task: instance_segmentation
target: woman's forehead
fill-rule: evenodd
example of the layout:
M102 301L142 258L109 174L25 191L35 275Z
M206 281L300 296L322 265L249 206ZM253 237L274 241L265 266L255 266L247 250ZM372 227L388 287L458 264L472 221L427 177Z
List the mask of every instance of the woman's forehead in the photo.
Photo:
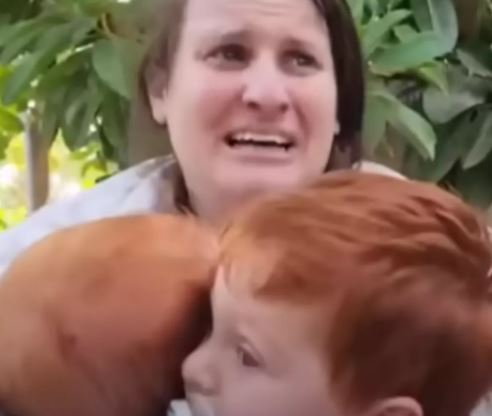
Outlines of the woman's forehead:
M313 30L326 32L325 23L311 0L250 0L246 1L230 0L189 0L185 19L190 23L190 28L204 29L206 28L222 30L237 30L238 26L246 29L264 24L279 26L286 25L291 31L293 26L300 30Z

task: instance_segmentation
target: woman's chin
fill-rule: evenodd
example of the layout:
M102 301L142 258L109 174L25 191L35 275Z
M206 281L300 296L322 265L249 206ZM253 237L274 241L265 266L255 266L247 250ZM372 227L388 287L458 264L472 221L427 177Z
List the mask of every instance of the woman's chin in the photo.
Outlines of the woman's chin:
M233 195L237 193L244 195L258 195L268 192L280 192L287 189L292 189L303 184L306 180L307 175L303 175L300 169L296 166L275 167L262 166L253 168L247 167L237 166L236 169L230 169L217 172L216 182L224 193L229 193Z

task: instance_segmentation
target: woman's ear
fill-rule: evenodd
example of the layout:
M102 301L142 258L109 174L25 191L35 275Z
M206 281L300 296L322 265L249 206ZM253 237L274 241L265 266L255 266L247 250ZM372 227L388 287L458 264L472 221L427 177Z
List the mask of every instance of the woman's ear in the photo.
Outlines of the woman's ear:
M422 408L420 404L414 399L409 397L396 397L385 399L380 401L370 408L370 410L364 416L424 416Z
M161 68L157 68L156 65L149 64L145 72L145 92L147 95L153 119L157 124L162 125L166 124L167 112L167 76Z
M335 136L339 135L341 130L340 124L337 118L335 125L335 127L334 132Z
M167 107L166 93L163 88L160 92L149 87L147 91L149 103L150 105L152 116L155 122L160 125L164 125L166 123L167 111L166 107Z

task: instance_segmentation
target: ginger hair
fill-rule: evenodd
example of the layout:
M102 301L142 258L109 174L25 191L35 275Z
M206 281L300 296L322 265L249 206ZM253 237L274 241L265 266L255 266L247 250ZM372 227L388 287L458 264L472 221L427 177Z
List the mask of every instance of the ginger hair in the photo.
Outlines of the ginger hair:
M358 172L342 172L330 174L299 191L286 195L272 197L250 206L225 227L221 237L221 265L230 288L272 302L283 302L294 307L313 307L313 313L327 312L324 338L328 378L335 396L346 409L364 410L381 399L398 396L412 397L420 403L425 416L467 416L477 402L492 385L492 322L489 274L491 263L490 243L485 224L477 213L456 197L432 185Z
M183 396L180 368L184 359L201 341L209 323L208 300L218 253L216 235L209 229L190 218L161 215L150 215L107 219L57 232L35 245L17 259L0 282L0 410L12 416L147 416L164 414L171 400Z

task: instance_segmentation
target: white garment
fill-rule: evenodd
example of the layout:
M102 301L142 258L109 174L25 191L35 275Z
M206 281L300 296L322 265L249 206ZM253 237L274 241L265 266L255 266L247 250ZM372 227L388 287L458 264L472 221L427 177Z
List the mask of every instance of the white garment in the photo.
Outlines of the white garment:
M174 206L171 199L173 194L170 177L174 163L170 157L150 160L115 175L89 190L70 198L47 205L38 210L19 225L0 233L0 276L16 256L31 245L54 231L77 224L107 217L114 217L132 214L156 212L173 212Z
M173 177L177 165L172 157L168 156L149 160L117 174L91 189L71 198L50 204L37 211L22 223L0 234L0 277L15 257L31 245L54 231L77 224L108 217L114 217L142 213L178 213L174 203ZM370 162L365 162L360 166L363 171L375 172L402 177L392 170Z

